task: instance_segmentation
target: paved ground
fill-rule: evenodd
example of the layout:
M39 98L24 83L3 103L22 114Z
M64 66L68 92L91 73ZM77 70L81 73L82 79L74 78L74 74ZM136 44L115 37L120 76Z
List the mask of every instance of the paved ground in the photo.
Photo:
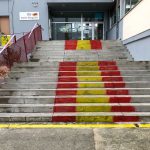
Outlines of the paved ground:
M0 129L0 150L63 150L116 150L149 150L150 148L150 130L148 129L116 129L112 128L114 129Z

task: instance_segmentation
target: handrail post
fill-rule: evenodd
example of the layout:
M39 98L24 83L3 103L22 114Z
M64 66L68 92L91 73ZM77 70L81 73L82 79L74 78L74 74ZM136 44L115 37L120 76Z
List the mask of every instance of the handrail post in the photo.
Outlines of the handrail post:
M41 40L42 42L42 28L40 24L40 28Z
M14 37L14 41L16 44L17 39L16 41L16 34Z
M34 41L36 46L36 39L35 32L35 28L33 31Z
M26 59L27 63L28 61L28 57L27 54L28 56L27 50L27 46L26 45L24 33L23 34L23 39L25 51Z

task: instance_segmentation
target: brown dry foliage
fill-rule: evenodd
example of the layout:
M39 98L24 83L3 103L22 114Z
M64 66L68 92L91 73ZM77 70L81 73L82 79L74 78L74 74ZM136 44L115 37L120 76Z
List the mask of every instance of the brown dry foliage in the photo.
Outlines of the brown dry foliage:
M7 66L0 66L0 78L5 78L8 74L10 70L9 69Z

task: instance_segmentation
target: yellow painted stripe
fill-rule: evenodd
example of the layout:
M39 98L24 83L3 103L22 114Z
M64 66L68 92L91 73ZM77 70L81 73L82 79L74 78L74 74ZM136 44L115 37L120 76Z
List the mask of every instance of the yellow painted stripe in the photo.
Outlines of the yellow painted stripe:
M0 128L9 128L9 124L0 124Z
M77 97L76 100L77 103L109 103L109 97L104 97L100 98L96 97Z
M98 66L98 62L77 62L77 66Z
M13 129L11 128L15 129L24 128L32 129L39 128L44 128L42 129L47 128L135 128L137 127L133 124L0 124L0 128L6 128ZM150 127L150 124L148 124L149 125Z
M99 71L99 66L88 67L84 67L78 66L77 67L76 71Z
M102 77L101 76L95 77L81 77L79 76L77 77L78 81L83 81L81 82L88 81L86 82L90 81L93 82L91 81L99 82L97 81L101 82L102 81Z
M111 116L76 116L76 122L113 122L113 117Z
M111 112L111 106L77 106L76 108L76 112Z
M78 40L77 44L77 48L75 49L80 50L91 50L91 45L90 40Z
M77 76L101 76L101 72L99 71L95 72L92 72L88 71L90 72L84 71L86 72L77 72Z
M139 127L142 128L150 128L150 124L140 124Z
M104 83L79 83L78 86L78 88L104 88L105 84L104 86Z
M106 95L106 93L107 95L106 90L102 89L103 90L77 90L77 95Z

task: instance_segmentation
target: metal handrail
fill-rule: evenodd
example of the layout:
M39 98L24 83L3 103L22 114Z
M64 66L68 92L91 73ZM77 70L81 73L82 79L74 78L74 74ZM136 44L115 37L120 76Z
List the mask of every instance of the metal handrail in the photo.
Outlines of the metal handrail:
M32 34L34 30L37 26L39 26L38 22L37 24L36 22L32 29L28 37L29 39Z
M9 41L7 43L2 49L0 52L0 54L9 46L10 42L14 39L16 35L13 35Z

